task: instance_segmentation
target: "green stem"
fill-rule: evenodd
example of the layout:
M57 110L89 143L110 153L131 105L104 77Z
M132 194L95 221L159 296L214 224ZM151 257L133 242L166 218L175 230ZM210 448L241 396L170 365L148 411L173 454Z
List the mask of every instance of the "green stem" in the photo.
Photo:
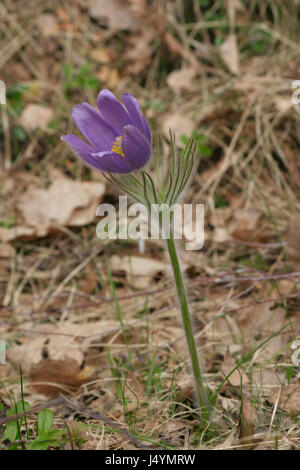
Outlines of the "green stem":
M167 244L175 281L180 304L180 306L183 324L193 372L198 403L201 410L201 421L208 421L211 409L210 402L206 393L202 378L199 360L194 337L188 303L179 262L173 237L171 234L169 239L167 239Z

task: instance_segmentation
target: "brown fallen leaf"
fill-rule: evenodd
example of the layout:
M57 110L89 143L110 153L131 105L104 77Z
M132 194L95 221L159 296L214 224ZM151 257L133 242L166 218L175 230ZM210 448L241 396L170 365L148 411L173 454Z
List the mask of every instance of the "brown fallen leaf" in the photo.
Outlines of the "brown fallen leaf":
M13 75L16 80L20 81L27 81L31 79L31 74L29 70L25 67L23 63L19 62L13 62L9 64L7 64L7 72L8 72Z
M162 123L162 127L164 135L169 138L169 133L170 129L175 132L175 134L179 137L182 135L187 135L185 136L190 137L195 127L195 122L190 118L181 112L175 111L176 112L169 113L163 116ZM178 139L178 143L180 146L180 139Z
M28 189L22 194L21 194L17 203L17 208L21 213L27 227L34 227L39 236L44 236L49 232L51 228L57 228L57 226L80 226L88 224L95 220L97 207L105 191L105 184L98 182L86 182L74 181L65 177L61 177L54 180L54 182L46 189L39 188L34 185L29 185Z
M98 62L101 64L110 64L114 56L111 50L107 48L102 48L104 47L100 48L97 48L92 50L90 54L91 58L97 62Z
M279 396L278 407L288 412L290 415L295 416L300 413L300 389L299 385L286 385L281 388L277 388L275 392L274 392L268 397L268 401L274 405L277 401Z
M262 340L269 339L265 344L260 347L256 354L256 362L258 363L277 355L278 355L286 343L283 335L276 334L286 323L285 311L282 307L272 308L271 302L266 302L258 304L249 302L249 298L245 298L238 299L238 302L233 301L227 304L227 308L237 309L241 308L239 315L232 316L227 314L226 319L222 317L216 319L207 331L207 335L212 339L219 340L222 345L226 344L229 346L233 343L233 339L240 344L258 344L264 341ZM257 293L257 298L265 298L265 292ZM270 339L273 334L275 336Z
M92 17L98 19L104 19L107 23L109 28L113 30L130 30L138 28L138 23L130 7L129 2L124 3L119 0L89 0L88 5L89 10Z
M58 34L59 29L57 19L55 15L51 14L41 14L36 18L35 23L39 28L43 36L54 36Z
M120 78L119 79L119 74L116 68L111 68L111 67L107 65L103 65L99 71L95 73L95 74L104 85L108 88L115 88Z
M65 322L62 326L51 324L43 325L39 325L29 330L29 333L35 335L23 338L23 343L12 346L7 352L7 357L10 362L17 366L21 363L24 373L29 373L32 367L42 362L45 358L64 361L71 358L81 367L85 358L85 355L93 341L93 337L82 339L77 339L87 336L93 335L99 332L99 338L103 332L102 341L111 336L110 331L119 327L118 321L100 321L96 322L83 324L76 324L69 322Z
M57 360L45 359L38 364L32 367L29 373L31 382L35 390L39 393L52 397L56 396L63 392L67 392L74 391L84 383L90 381L95 371L88 366L81 370L77 362L72 358L68 358L64 360Z
M275 97L275 105L279 112L284 113L286 112L293 107L293 104L290 95L287 95L285 96L280 95Z
M23 127L30 130L37 130L35 129L45 130L50 122L54 117L54 112L51 108L43 106L36 104L28 104L24 109L20 117L20 121Z
M244 341L248 341L251 342L256 340L260 342L264 339L268 338L279 331L286 323L286 314L284 308L278 306L276 309L272 309L270 303L263 303L265 304L255 305L248 309L248 313L240 323L243 333ZM286 341L283 335L276 335L260 348L256 356L257 360L263 361L265 359L269 359L273 356L276 356L282 349L285 345ZM249 302L249 299L245 299L245 302Z
M15 255L15 249L8 243L0 243L0 258L9 258ZM0 237L1 239L1 235Z
M168 272L169 268L167 263L162 261L156 260L148 257L142 256L126 256L113 255L110 260L110 266L111 270L117 274L125 273L129 282L134 281L134 287L143 289L149 286L150 279L152 278L160 273L164 273Z
M197 72L194 67L185 67L180 70L176 70L170 73L167 78L167 82L170 88L175 92L180 93L185 90L190 91L195 90L194 80L197 74Z
M232 74L237 75L240 73L239 57L239 53L238 48L236 36L235 34L229 34L228 36L220 48L220 54L223 61L226 65Z
M259 390L263 396L268 396L273 393L276 388L276 391L282 382L283 384L286 379L285 378L284 372L278 373L273 369L264 367L260 369L255 369L252 373L252 383L255 390Z
M266 239L266 234L258 230L259 221L262 215L259 211L254 210L236 209L233 213L233 219L229 226L229 231L233 237L239 240L249 242L262 242Z
M161 425L160 431L165 433L169 436L169 433L176 433L180 431L181 431L180 435L188 429L192 429L195 423L191 422L187 422L186 420L177 419L172 418L172 420L168 421L162 426Z
M67 337L61 334L64 332L53 325L48 325L42 329L50 334L41 334L32 338L27 339L23 344L12 346L7 353L8 360L15 365L22 364L22 368L25 374L29 373L32 367L39 364L41 362L46 358L63 361L72 358L79 366L83 363L84 355L72 337ZM37 328L34 332L41 330L41 328ZM71 332L70 328L67 329Z
M12 227L8 228L4 227L0 227L0 240L5 243L7 243L11 242L15 240L25 240L34 238L36 236L36 232L34 228L33 227L19 226L15 226L17 227Z
M231 385L236 386L240 386L241 384L245 385L249 383L249 380L246 374L244 374L241 370L237 369L231 375L228 379L228 381ZM226 376L233 370L236 365L236 361L235 359L229 351L227 351L227 352L224 359L221 369L225 376Z
M181 399L185 399L186 397L190 398L194 398L195 394L195 387L191 375L185 375L178 378L176 384L176 389L178 394L178 398Z

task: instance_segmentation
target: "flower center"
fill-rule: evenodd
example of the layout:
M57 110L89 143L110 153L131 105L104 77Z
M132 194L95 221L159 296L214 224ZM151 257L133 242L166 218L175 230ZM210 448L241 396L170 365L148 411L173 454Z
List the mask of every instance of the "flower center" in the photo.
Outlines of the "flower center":
M111 151L116 153L122 156L122 157L126 157L125 156L123 152L121 144L122 142L122 136L118 136L114 142L112 146Z

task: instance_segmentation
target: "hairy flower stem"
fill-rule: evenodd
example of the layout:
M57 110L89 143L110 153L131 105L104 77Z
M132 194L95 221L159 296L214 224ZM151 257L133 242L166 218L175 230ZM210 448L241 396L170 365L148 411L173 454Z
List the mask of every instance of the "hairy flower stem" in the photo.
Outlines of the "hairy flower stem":
M167 239L167 244L175 281L177 291L179 299L182 318L188 348L194 377L196 393L197 394L198 404L201 410L201 422L205 422L209 419L211 408L209 399L205 390L202 378L199 360L194 337L188 303L179 262L173 237L170 234L170 238Z

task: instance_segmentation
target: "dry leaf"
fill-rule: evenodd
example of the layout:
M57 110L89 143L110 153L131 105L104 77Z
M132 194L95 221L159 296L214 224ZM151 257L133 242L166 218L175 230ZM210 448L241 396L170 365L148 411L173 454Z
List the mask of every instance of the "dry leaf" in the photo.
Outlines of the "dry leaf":
M95 323L77 324L66 322L62 326L50 324L40 325L28 331L35 336L25 338L23 343L10 347L7 353L8 360L17 366L21 363L25 373L28 373L32 367L45 359L61 360L64 361L68 358L72 358L77 363L79 367L83 364L85 354L93 340L95 334L100 333L96 338L102 340L109 337L115 329L119 327L118 321L100 321ZM78 340L78 337L82 338L88 336L88 338Z
M47 359L42 361L31 369L30 374L31 382L37 392L52 397L58 396L61 392L66 392L75 390L81 386L82 384L91 380L94 371L88 367L86 367L81 371L77 362L72 358L66 358L64 361Z
M195 127L194 121L186 115L179 112L174 112L163 116L162 123L162 128L165 136L169 138L169 131L170 129L176 133L179 138L182 135L187 135L185 136L190 137ZM181 141L178 141L179 146Z
M190 429L194 426L194 422L188 422L185 420L177 419L172 418L172 420L166 422L160 429L160 431L165 433L169 436L170 433L175 433L181 431L183 431L178 434L182 434L182 432L186 432L186 430Z
M106 48L96 48L91 51L91 55L90 53L92 59L102 64L108 64L112 61L113 57L112 51Z
M0 227L0 240L5 243L8 243L15 240L23 240L30 239L36 236L36 232L34 228L32 227L20 226L16 226L18 227L5 228L7 227Z
M103 82L103 87L105 84L105 87L110 88L115 88L115 87L120 79L119 76L117 69L113 68L113 69L109 66L106 65L102 66L100 70L95 74L100 81Z
M214 449L215 450L230 450L233 446L235 442L236 438L235 437L236 433L236 429L234 428L230 433L228 437L225 440L225 441L220 444L215 446ZM229 408L232 409L232 408L233 407ZM225 409L227 409L226 407Z
M143 289L149 286L151 278L155 277L160 273L164 273L169 272L169 267L167 263L161 261L146 257L138 256L125 256L113 255L110 260L110 267L112 271L115 271L115 273L125 272L127 276L129 282L133 280L134 284L134 287Z
M31 74L29 70L25 67L23 63L19 62L12 62L11 64L7 65L7 72L8 72L13 75L15 80L22 81L26 81L30 80L31 76Z
M278 404L279 408L280 408L288 412L290 415L295 416L300 413L300 389L298 385L287 385L279 389L278 389L274 392L268 397L268 401L274 405L278 399L279 390L280 390L279 400Z
M231 239L227 229L223 227L216 227L213 232L212 241L216 243L223 243Z
M286 323L286 313L283 307L272 309L270 303L264 303L259 305L255 305L248 310L248 313L240 323L243 331L244 341L249 342L257 341L262 342L262 340L268 338L279 331ZM265 359L269 359L273 356L278 354L285 345L286 343L283 335L276 335L260 348L256 356L257 360L263 361ZM245 299L244 302L249 304L249 299Z
M233 213L233 220L230 224L229 231L233 237L239 240L249 242L261 242L265 239L266 235L265 233L261 233L257 230L259 221L262 215L259 211L254 210L236 209Z
M249 380L246 374L245 374L240 370L236 369L229 378L228 381L231 385L236 386L240 386L241 384L245 385L249 383ZM233 370L236 365L236 361L232 354L228 351L225 356L221 369L225 376L226 376Z
M21 195L17 203L17 207L21 213L26 224L30 227L35 227L36 231L39 236L44 236L49 232L51 228L57 228L57 226L81 226L90 223L95 220L97 207L105 191L105 184L98 182L86 182L74 181L68 178L60 177L51 184L48 189L42 189L30 184L28 189Z
M91 16L97 19L105 19L107 22L109 27L114 30L129 30L134 29L138 27L138 23L130 8L127 2L125 4L119 0L89 0L88 4Z
M15 255L15 249L8 243L0 243L0 258L9 258ZM0 238L1 240L1 236L0 234Z
M236 35L234 34L230 34L223 43L220 48L220 54L223 61L227 66L231 73L237 75L240 73L239 58L239 53L237 43Z
M285 377L284 372L280 373L276 372L275 370L270 368L269 369L265 368L259 369L255 369L252 373L252 380L253 386L255 390L260 390L261 394L265 396L271 395L269 394L276 388L278 391L278 386L282 383L284 383Z
M179 396L182 399L187 398L185 397L193 398L195 394L195 388L192 377L190 375L186 375L177 379L176 384L176 389Z
M119 328L119 322L109 320L83 324L65 323L61 326L52 324L43 324L29 329L29 334L34 335L22 338L23 343L11 347L7 352L7 360L18 368L21 363L23 372L30 377L36 388L39 392L52 396L59 394L62 390L67 391L78 387L83 383L88 382L98 367L102 358L101 352L93 347L93 342L107 342L113 337L117 340L116 332ZM94 351L93 361L87 359L90 350Z
M44 36L55 36L59 30L57 20L55 15L49 14L40 14L35 21L36 24L39 28L41 32Z
M54 112L51 108L43 106L36 104L28 104L24 109L20 117L20 121L23 127L30 130L34 130L38 129L45 130L50 122L54 117Z
M83 363L84 357L83 353L70 335L70 337L63 335L63 331L58 329L53 325L49 325L43 327L43 331L48 331L49 335L40 333L39 336L28 339L22 345L16 345L9 349L7 354L8 360L17 366L21 363L24 373L29 373L32 367L42 362L44 358L63 361L71 357L79 366ZM39 329L35 329L35 331L41 330L41 326Z
M194 67L187 67L180 70L176 70L170 73L167 78L167 82L170 88L175 92L179 93L185 90L191 91L195 90L195 85L193 81L197 74L197 72Z
M275 97L275 105L279 112L284 113L286 112L293 107L293 104L290 95L284 96L283 96L280 95Z

